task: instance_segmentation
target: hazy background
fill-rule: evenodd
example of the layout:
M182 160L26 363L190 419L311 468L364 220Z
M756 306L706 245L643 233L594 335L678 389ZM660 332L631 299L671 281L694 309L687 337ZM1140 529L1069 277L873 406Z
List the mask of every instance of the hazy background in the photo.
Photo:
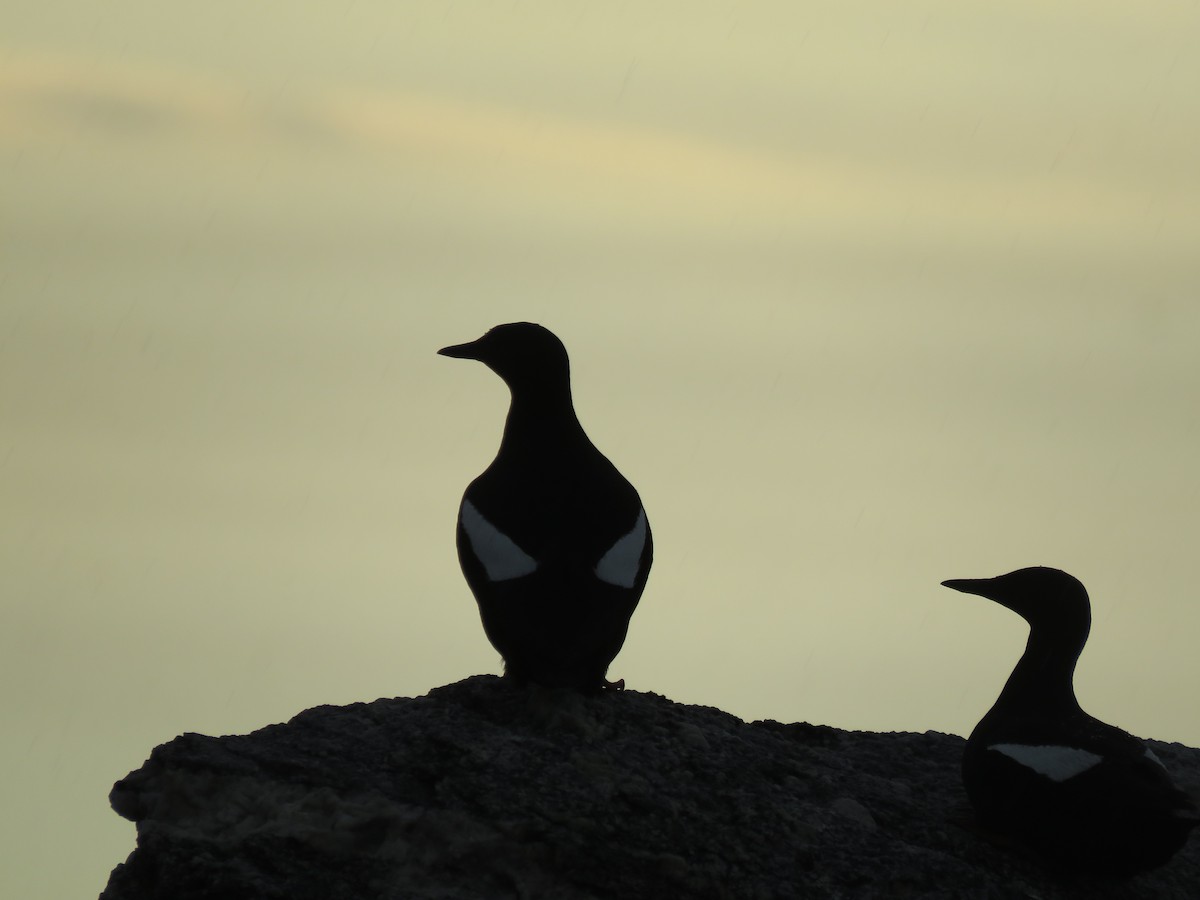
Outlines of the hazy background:
M1024 645L1025 626L1010 612L937 583L1042 563L1071 570L1092 590L1096 625L1077 677L1085 708L1138 734L1199 745L1196 568L1200 434L1200 6L1193 2L624 3L211 2L0 2L0 689L3 705L0 895L34 900L95 895L134 844L134 827L107 809L109 786L178 732L244 733L316 705L412 695L498 666L458 569L452 539L457 498L497 448L508 394L485 367L434 355L503 321L533 319L558 331L573 355L577 408L590 435L640 489L655 528L657 565L612 676L679 701L719 706L747 719L805 720L858 729L968 731L994 699Z

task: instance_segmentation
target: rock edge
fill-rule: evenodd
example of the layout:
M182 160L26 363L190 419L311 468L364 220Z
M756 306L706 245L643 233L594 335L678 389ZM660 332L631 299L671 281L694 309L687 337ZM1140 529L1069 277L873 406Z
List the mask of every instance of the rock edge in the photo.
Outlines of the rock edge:
M1058 875L1016 849L993 846L973 833L958 774L963 738L933 732L880 734L770 721L748 723L714 708L678 704L655 694L631 691L587 697L567 691L519 689L494 676L476 676L418 697L312 708L283 724L236 736L183 735L155 749L145 764L115 785L110 798L116 812L137 823L138 847L112 874L100 900L267 900L523 898L875 898L1189 898L1200 896L1200 838L1193 838L1168 866L1124 883L1090 882ZM1200 784L1200 750L1152 741L1151 746L1186 789Z

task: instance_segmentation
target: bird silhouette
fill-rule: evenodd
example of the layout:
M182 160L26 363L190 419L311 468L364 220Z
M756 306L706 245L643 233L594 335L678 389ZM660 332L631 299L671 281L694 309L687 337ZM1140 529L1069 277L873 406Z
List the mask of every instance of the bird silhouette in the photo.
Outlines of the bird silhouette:
M624 685L605 682L606 670L623 645L630 620L646 584L653 558L653 541L648 519L637 491L591 442L574 414L568 356L563 343L548 329L529 322L497 325L476 341L441 348L439 355L481 361L505 381L512 397L499 451L487 469L469 484L460 503L457 526L457 548L462 571L477 601L485 634L504 660L506 678L591 691Z
M1164 864L1178 851L1200 819L1195 802L1175 786L1162 763L1142 741L1085 713L1076 700L1073 683L1074 668L1088 637L1091 622L1090 601L1084 586L1073 576L1054 568L1030 567L992 578L948 580L944 586L993 600L1023 617L1031 626L1027 646L994 706L971 732L963 756L961 777L982 827L1019 840L1059 867L1102 876L1127 876Z

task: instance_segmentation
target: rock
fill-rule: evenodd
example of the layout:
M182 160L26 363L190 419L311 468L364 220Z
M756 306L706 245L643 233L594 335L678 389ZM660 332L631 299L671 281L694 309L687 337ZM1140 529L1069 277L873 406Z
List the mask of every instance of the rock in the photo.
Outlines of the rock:
M593 696L537 688L519 689L493 676L476 676L416 698L317 708L248 735L216 738L188 733L154 750L145 765L114 786L112 808L137 823L138 847L112 874L101 900L265 900L558 898L908 898L1189 898L1200 883L1200 839L1194 838L1168 866L1121 885L1065 880L1018 852L987 843L973 833L957 770L964 740L944 734L878 734L770 721L747 723L716 709L677 704L651 693L629 691ZM1200 750L1153 742L1154 750L1184 784L1200 782Z
M865 828L874 829L876 825L875 820L867 809L855 799L848 797L842 797L833 802L831 809L840 816Z

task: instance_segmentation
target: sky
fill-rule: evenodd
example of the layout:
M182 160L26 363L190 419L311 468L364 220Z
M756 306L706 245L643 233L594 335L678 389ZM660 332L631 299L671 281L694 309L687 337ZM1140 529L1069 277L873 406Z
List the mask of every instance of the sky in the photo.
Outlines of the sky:
M861 729L968 732L995 698L1024 645L1025 625L1000 606L938 586L946 578L990 576L1031 564L1066 568L1090 588L1095 624L1076 676L1084 709L1140 735L1200 746L1195 551L1200 513L1200 265L1200 6L1192 2L912 2L585 3L212 2L202 5L0 1L0 700L4 714L0 894L35 899L95 894L134 845L134 827L107 808L109 787L178 733L242 734L318 705L409 695L499 667L458 569L453 534L459 494L496 452L508 400L504 385L480 364L435 356L503 321L534 320L554 329L571 351L577 411L590 436L640 490L655 532L656 566L611 677L682 702L717 706L738 715Z

